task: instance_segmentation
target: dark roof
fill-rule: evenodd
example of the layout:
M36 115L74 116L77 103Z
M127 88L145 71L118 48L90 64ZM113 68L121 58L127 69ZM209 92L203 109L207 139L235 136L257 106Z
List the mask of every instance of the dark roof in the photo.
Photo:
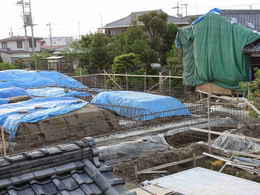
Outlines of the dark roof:
M127 27L132 26L134 21L140 16L153 11L160 12L164 12L161 10L148 10L150 11L146 11L134 12L129 15L125 17L110 23L106 24L104 28L112 28ZM168 16L168 22L170 23L174 23L178 25L185 25L190 23L185 19L172 16Z
M235 18L237 22L238 23L255 30L260 32L260 10L223 10L223 14L222 15L230 19Z
M260 51L260 39L257 39L257 40L251 43L244 47L243 51L245 52L243 53L253 56L257 54L258 58L259 57Z
M112 172L112 167L108 166L98 158L99 153L96 147L95 141L91 138L86 138L72 144L60 145L53 147L48 147L29 152L22 153L14 156L4 157L0 158L0 195L11 195L15 194L24 195L48 195L102 195L134 195L133 193L127 192L123 185L124 181L121 179L113 177Z
M13 41L22 40L26 40L26 37L24 36L12 36L4 39L0 39L0 42ZM34 39L39 40L43 39L39 37L34 37ZM32 37L31 36L27 36L27 39L31 39Z
M4 49L0 49L0 53L15 54L21 54L28 53L28 54L33 52L29 51L21 50L16 50Z

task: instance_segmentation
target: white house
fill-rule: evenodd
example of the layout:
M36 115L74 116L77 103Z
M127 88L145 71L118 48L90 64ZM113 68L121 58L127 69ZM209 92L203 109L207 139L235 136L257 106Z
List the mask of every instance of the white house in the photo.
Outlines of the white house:
M39 38L35 37L32 41L32 38L31 37L19 36L13 36L3 39L0 40L0 54L4 62L13 63L18 59L31 57L32 52L40 52L41 48L41 42L42 38Z
M49 49L59 51L69 48L71 44L73 41L73 37L67 36L69 37L52 37L51 39L49 38L43 38L43 44L41 46L42 49Z

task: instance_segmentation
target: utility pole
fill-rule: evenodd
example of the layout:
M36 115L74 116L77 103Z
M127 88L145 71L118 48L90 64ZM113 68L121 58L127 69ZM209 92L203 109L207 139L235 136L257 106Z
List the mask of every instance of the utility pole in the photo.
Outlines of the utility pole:
M30 24L31 30L31 35L32 49L32 54L34 54L34 50L36 49L34 49L36 45L35 43L34 36L34 26L32 16L32 11L31 0L29 0L27 6L28 4L30 18L31 22L31 26Z
M188 14L188 4L186 3L180 5L183 6L185 9L185 16L189 15Z
M50 21L47 25L49 28L49 33L50 45L51 50L53 46L52 41L52 26Z
M176 6L171 9L177 9L177 15L179 18L180 14L180 8L181 8L178 0L177 2L177 6Z
M18 0L16 4L22 7L22 14L24 26L25 36L25 48L28 52L29 50L29 43L27 27L30 27L31 29L31 44L32 54L34 54L35 45L34 42L34 26L32 16L32 11L31 0Z

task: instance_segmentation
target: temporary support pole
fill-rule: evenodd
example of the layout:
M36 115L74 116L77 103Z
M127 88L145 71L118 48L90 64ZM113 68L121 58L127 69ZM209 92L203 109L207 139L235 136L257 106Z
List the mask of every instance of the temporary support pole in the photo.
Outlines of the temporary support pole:
M147 87L147 77L146 76L147 74L145 70L144 77L144 93L146 91Z
M169 95L171 95L171 87L172 83L171 82L171 78L169 77ZM169 76L172 76L171 75L171 71L169 71Z
M129 88L128 83L128 74L126 72L126 90L130 89Z
M210 105L211 95L209 92L207 101L208 111L208 143L209 151L211 154L211 132L210 134L211 130L210 117Z
M201 132L204 133L208 133L216 135L221 135L219 136L223 135L237 138L244 139L249 139L256 142L260 142L260 139L258 138L256 138L245 136L233 134L223 132L211 131L210 132L207 130L193 127L189 128L193 131Z
M6 147L5 136L3 127L0 127L1 131L2 144L3 148L3 155L6 156L7 152L6 151Z

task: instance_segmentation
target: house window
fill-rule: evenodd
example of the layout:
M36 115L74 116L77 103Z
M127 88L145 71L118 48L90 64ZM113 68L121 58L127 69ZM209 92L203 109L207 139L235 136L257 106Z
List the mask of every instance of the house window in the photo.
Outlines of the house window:
M2 42L2 47L3 49L7 49L7 42Z
M29 39L29 48L32 48L32 39ZM36 39L34 39L34 48L36 48Z
M17 40L17 48L23 48L23 44L22 40Z

